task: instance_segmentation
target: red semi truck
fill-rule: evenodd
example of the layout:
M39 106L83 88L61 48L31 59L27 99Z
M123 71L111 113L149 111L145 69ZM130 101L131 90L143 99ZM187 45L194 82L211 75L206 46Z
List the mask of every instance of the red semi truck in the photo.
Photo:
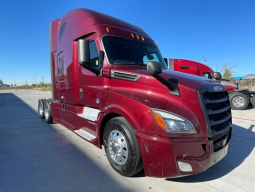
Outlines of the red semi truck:
M207 79L187 74L169 70L166 65L156 44L141 28L110 16L86 9L76 9L66 14L63 18L52 21L50 25L50 51L52 82L52 99L39 99L38 104L38 112L41 118L45 118L48 123L59 123L94 145L100 148L104 147L107 158L110 164L115 171L124 176L132 176L144 168L145 176L162 177L179 177L199 173L204 171L219 161L226 155L230 145L232 125L231 112L229 105L228 94L224 87Z
M195 75L203 77L209 79L214 79L214 74L215 72L208 66L204 64L194 61L183 59L169 59L169 63L168 67L169 69L177 71ZM225 86L226 89L231 92L236 90L237 88L238 90L238 85L229 81L225 79L221 79L221 76L220 79L220 83Z
M221 83L228 91L229 95L231 109L240 110L246 109L248 105L252 105L255 109L255 91L250 91L247 89L238 89L238 85L228 80L224 79L221 78L221 74L219 72L215 72L209 67L208 66L201 63L189 60L181 59L169 59L169 63L166 58L165 60L168 65L168 69L181 72L195 75L203 77L209 79L213 79L215 78L217 82Z

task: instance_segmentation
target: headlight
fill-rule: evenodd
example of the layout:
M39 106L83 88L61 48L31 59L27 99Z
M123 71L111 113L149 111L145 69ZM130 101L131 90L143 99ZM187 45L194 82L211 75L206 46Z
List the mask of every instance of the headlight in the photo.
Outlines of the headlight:
M196 133L195 129L194 128L190 122L183 118L176 115L158 110L152 109L152 113L154 118L158 125L166 131L168 132L175 133Z

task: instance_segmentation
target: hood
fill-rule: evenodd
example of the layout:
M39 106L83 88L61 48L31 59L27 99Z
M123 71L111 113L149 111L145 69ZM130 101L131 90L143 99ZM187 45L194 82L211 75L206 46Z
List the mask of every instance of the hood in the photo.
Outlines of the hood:
M204 125L206 124L204 115L202 107L200 101L199 91L205 88L212 87L214 83L207 79L197 76L175 71L169 70L163 70L160 76L166 80L171 82L178 86L179 90L179 95L172 94L169 90L169 88L152 76L148 74L146 66L130 65L121 66L119 65L114 65L111 70L111 79L112 77L110 92L116 93L116 94L124 96L123 99L124 102L124 97L134 100L144 105L137 104L137 106L146 106L145 109L154 109L166 111L184 118L191 122L194 126L197 132L197 135L203 137L207 134L207 130L206 130ZM190 137L190 135L185 135L185 137Z
M161 71L163 72L159 75L168 81L172 82L176 85L181 89L183 88L197 90L203 86L207 84L215 83L210 80L205 78L180 72L174 71L167 69ZM136 83L146 84L152 86L164 89L168 89L168 88L147 72L147 67L145 66L139 66L127 65L123 66L119 65L114 65L112 69L112 74L116 72L118 73L119 72L125 74L134 75L135 78L131 81L136 81ZM130 79L125 79L128 80Z

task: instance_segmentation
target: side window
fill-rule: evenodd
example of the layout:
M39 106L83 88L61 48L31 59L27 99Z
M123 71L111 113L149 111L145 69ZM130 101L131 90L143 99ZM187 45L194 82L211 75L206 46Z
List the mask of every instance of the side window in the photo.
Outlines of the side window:
M63 74L63 65L62 58L59 58L59 72L58 70L59 73L58 74L60 78Z
M59 35L59 42L61 39L64 31L65 29L66 23L65 21L61 27Z
M89 44L90 52L90 62L92 67L94 68L98 68L99 64L99 57L98 50L96 44L94 40L92 40L92 42L91 40Z
M212 79L213 77L211 73L210 72L206 72L202 74L203 77L208 79Z

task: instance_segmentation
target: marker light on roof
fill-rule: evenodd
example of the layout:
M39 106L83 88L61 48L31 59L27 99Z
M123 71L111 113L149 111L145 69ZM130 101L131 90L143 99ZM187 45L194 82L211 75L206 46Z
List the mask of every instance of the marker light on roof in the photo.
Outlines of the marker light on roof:
M134 34L132 32L131 34L132 38L134 38Z
M106 27L106 30L109 34L109 30L110 31L108 27Z
M139 35L136 35L137 39L139 39Z

